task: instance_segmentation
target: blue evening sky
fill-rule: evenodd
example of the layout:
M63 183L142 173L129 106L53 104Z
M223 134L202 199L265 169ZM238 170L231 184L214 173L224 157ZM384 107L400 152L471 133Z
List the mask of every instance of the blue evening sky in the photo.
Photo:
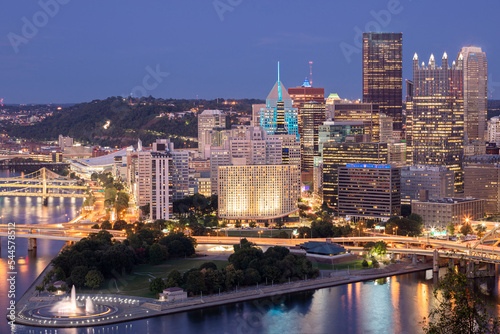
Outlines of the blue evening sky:
M281 61L282 81L286 87L299 86L309 73L308 61L313 61L313 85L325 88L325 93L335 92L346 98L361 98L362 83L360 37L356 31L403 32L404 78L411 79L412 56L416 51L425 63L433 52L439 64L443 52L447 51L451 63L461 47L472 44L482 47L488 56L489 96L500 100L500 2L496 0L487 1L371 0L302 1L290 0L99 0L6 0L0 13L0 98L4 98L4 103L65 103L89 101L110 96L146 93L155 97L172 98L265 98L276 80L276 61Z

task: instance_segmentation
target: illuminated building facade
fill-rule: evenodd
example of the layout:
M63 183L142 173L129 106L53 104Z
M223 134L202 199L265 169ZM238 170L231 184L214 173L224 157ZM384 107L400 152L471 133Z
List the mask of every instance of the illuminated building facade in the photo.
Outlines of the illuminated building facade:
M307 103L313 101L319 103L324 103L325 101L324 92L324 88L314 87L304 85L300 87L292 87L288 88L288 93L291 98L293 102L293 108L299 109L300 114L300 108L303 103Z
M401 214L401 206L400 169L389 165L361 164L348 164L338 168L338 211L340 216L361 217L379 219Z
M280 80L279 69L279 62L278 65L278 80L269 94L266 100L266 107L260 110L260 128L261 126L268 135L282 135L287 134L296 136L296 140L299 141L298 116L298 109L292 107L292 99L288 93Z
M172 172L173 168L171 155L163 152L150 152L151 156L151 202L150 211L152 220L163 219L167 220L172 219L173 209L173 195Z
M460 225L464 223L468 217L471 220L479 219L484 217L484 209L485 201L481 199L446 198L436 200L430 199L425 200L413 201L411 206L412 212L421 216L425 227L434 227L445 228L450 222L456 225Z
M446 166L455 173L455 192L463 192L463 173L462 168L464 133L463 94L463 80L462 65L463 61L460 56L449 68L446 52L442 59L442 67L436 67L434 56L432 54L427 67L423 62L421 67L416 53L413 59L413 93L412 120L412 137L413 164Z
M338 204L338 168L350 164L387 164L388 160L388 154L387 143L368 143L348 142L342 143L328 142L323 144L323 199L329 205L336 208Z
M485 54L480 47L475 47L471 46L462 48L458 57L463 57L463 85L464 107L464 137L465 141L478 140L482 141L486 140L487 104L487 59Z
M301 135L300 133L301 151L302 160L301 167L302 170L309 170L313 168L314 157L319 155L318 139L319 133L319 127L325 122L325 104L312 101L301 105L300 111Z
M219 190L218 203L219 217L228 220L239 220L276 221L297 211L298 200L300 196L300 186L297 181L300 176L299 168L295 165L248 165L244 166L219 166Z
M342 100L340 101L335 101L331 107L333 110L335 122L351 122L356 121L363 122L365 129L365 134L369 136L371 142L378 142L380 138L380 133L379 106L371 103L362 103L346 100Z
M207 142L205 132L210 130L217 129L217 128L222 129L226 128L229 124L228 116L224 112L220 110L206 110L198 115L198 150L202 155L205 159L205 150L207 145L211 145L211 143Z
M323 144L329 141L340 142L345 142L347 137L353 135L364 135L364 131L365 127L364 122L358 121L345 122L337 121L327 121L319 126L318 135L318 150L321 156L322 155L323 149Z
M483 199L485 200L485 213L488 214L500 213L500 164L468 164L464 169L464 195L468 197Z
M378 104L381 112L394 118L394 130L402 130L402 33L371 33L363 33L363 102Z

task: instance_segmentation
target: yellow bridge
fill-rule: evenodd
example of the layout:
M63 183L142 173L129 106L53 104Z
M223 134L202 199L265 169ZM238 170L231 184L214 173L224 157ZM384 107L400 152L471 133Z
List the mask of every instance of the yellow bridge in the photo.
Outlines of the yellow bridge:
M48 197L62 197L85 198L88 196L81 191L86 191L89 187L78 185L76 181L53 172L45 168L43 168L35 172L18 177L6 178L0 178L0 196L25 196L42 197L45 202Z

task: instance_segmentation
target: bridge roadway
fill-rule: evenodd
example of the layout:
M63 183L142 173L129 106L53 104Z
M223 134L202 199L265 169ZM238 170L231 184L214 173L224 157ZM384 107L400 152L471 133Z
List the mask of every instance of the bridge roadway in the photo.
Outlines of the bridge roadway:
M476 248L472 248L472 243L460 243L423 238L402 237L392 236L378 236L376 237L352 237L328 238L333 242L344 245L345 248L352 251L362 251L363 247L356 246L358 243L383 240L388 243L388 253L409 254L414 254L424 256L433 256L434 250L438 251L439 257L454 258L459 259L463 257L472 260L491 263L500 263L500 248L487 245L481 245ZM59 227L64 224L57 224L57 226L16 225L16 237L35 239L43 239L69 241L73 242L78 241L92 233L98 232L99 230L84 228L77 228ZM250 238L245 238L249 241L261 246L296 246L302 243L310 241L314 241L325 242L326 238L304 239L251 238ZM233 245L241 242L239 237L215 237L196 236L197 244L208 244ZM115 239L121 241L126 238L124 231L106 230L113 235ZM0 224L0 236L4 237L8 236L8 224ZM353 245L345 245L347 243Z

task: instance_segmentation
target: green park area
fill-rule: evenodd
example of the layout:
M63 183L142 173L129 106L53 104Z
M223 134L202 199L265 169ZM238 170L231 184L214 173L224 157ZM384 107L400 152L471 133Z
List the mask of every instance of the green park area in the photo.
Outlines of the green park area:
M156 293L150 291L150 279L159 278L166 279L171 271L175 269L182 274L191 269L200 267L204 262L213 262L220 269L225 267L230 263L228 261L218 260L205 260L202 256L201 258L175 259L165 261L159 265L143 264L136 266L130 274L121 275L114 278L106 279L101 288L92 290L90 289L78 289L78 293L109 294L114 294L141 297L156 298Z

